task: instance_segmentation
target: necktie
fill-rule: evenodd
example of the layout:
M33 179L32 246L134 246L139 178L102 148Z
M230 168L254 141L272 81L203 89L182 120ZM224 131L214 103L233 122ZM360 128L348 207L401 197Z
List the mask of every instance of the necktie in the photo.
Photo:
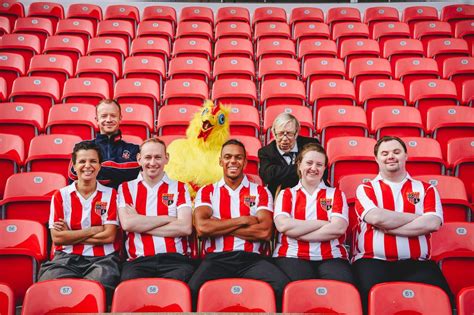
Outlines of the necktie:
M287 152L282 155L285 157L289 157L290 159L290 163L288 164L292 164L291 165L295 163L295 160L296 152Z

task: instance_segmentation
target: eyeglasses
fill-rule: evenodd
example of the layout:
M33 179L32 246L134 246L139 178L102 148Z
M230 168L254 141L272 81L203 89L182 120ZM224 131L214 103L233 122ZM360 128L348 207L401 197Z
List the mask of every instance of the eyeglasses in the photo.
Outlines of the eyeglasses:
M280 131L282 132L276 132L276 137L279 139L281 139L286 136L288 139L292 139L295 138L296 134L296 132Z

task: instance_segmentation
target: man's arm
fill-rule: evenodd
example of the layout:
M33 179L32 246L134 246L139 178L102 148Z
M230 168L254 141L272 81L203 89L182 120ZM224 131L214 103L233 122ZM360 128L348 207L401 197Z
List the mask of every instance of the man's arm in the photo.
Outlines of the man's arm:
M192 231L192 211L191 207L187 206L183 206L177 210L177 218L169 223L156 228L150 230L145 233L156 236L165 237L179 237L191 235Z
M398 228L406 224L411 222L420 216L419 215L408 213L401 213L389 210L378 208L374 208L369 210L362 220L380 229L385 230L390 230Z
M214 237L229 234L241 227L248 225L255 224L258 222L256 217L252 216L242 216L237 218L227 219L222 220L212 217L213 212L211 207L206 205L198 206L194 211L194 222L198 237Z
M93 227L77 230L70 230L66 223L63 219L58 219L60 220L53 223L53 228L50 229L53 243L56 245L73 245L81 243L85 240L95 235L104 231L104 226L91 226Z
M249 241L270 241L272 237L273 233L273 227L272 212L268 210L262 209L256 213L257 223L241 227L232 232L232 235L236 236L242 239Z
M258 152L259 162L259 174L265 184L276 182L274 181L280 182L284 180L289 181L292 179L297 179L296 169L295 165L287 165L281 164L275 161L276 157L269 154L269 148L263 147Z
M285 215L279 215L274 218L276 228L279 232L288 236L292 238L298 238L306 234L316 231L330 222L322 220L303 220L295 219Z
M338 216L332 216L329 223L323 226L317 230L301 236L297 239L304 241L313 242L323 242L333 240L338 238L343 235L346 231L348 225L348 221Z
M418 216L417 218L410 222L406 224L394 229L386 230L385 233L399 236L412 237L416 236L425 235L437 231L441 225L442 221L439 217L433 214L428 214L426 215Z
M89 245L100 245L113 243L115 240L117 230L118 226L113 224L106 224L102 226L104 230L88 238L81 242L82 244Z
M129 205L124 206L126 207L119 207L119 217L122 228L127 232L146 233L152 230L163 226L172 222L176 220L176 218L164 215L158 216L146 216L138 214L134 208Z

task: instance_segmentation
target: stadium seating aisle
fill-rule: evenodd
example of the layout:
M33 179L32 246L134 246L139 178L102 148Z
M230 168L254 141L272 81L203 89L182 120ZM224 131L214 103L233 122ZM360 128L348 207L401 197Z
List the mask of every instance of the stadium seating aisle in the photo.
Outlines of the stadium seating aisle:
M444 204L446 225L462 223L449 235L444 229L438 234L453 240L471 229L473 195L474 103L474 6L468 4L427 6L409 4L380 6L366 5L366 9L340 5L331 7L243 6L208 7L198 5L170 6L145 3L138 6L122 4L69 4L34 1L23 3L5 0L0 7L0 141L0 194L3 219L31 219L44 223L47 218L50 191L64 185L69 151L65 146L63 154L57 148L96 135L95 106L102 98L117 98L123 105L122 129L126 138L138 143L156 133L169 141L183 136L190 117L207 97L231 106L231 133L251 144L252 159L247 170L255 177L258 172L257 149L272 140L270 128L274 115L282 111L293 113L302 123L301 135L318 136L329 151L331 184L354 188L344 182L354 176L357 182L376 172L372 152L373 140L392 133L406 139L410 156L408 168L413 175L436 184ZM458 253L439 254L442 268L455 292L468 285L474 285L471 279L460 274L458 264L470 266L472 249L466 253L470 258L454 259ZM41 188L25 191L26 182ZM63 176L36 171L60 172ZM59 157L65 164L56 163Z

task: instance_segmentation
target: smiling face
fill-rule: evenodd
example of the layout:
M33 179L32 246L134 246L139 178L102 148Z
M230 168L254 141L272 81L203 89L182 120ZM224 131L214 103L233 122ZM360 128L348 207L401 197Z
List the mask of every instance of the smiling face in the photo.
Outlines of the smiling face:
M76 173L79 182L86 182L95 181L98 173L101 167L100 164L99 156L96 150L80 150L76 152L76 158L73 167Z
M303 155L301 162L298 166L298 172L302 180L303 184L315 185L319 185L323 176L325 169L326 158L323 153L312 150L310 151L306 151Z
M137 154L137 160L139 164L142 168L142 174L143 178L147 181L154 182L158 182L163 177L164 173L164 168L167 163L169 158L162 143L154 142L147 142L141 146L140 153Z
M391 177L395 174L402 174L406 173L406 168L407 154L402 145L398 141L394 140L384 142L380 143L376 157L376 161L378 164L381 175L386 175L387 177Z
M120 108L115 103L111 102L106 103L102 102L97 106L96 111L96 120L98 124L99 130L100 128L100 133L109 136L114 135L118 130L121 119L121 115Z
M235 144L230 144L222 147L221 155L219 161L219 165L223 167L224 177L225 178L235 182L236 181L242 179L244 175L243 171L247 163L244 149L240 146Z

